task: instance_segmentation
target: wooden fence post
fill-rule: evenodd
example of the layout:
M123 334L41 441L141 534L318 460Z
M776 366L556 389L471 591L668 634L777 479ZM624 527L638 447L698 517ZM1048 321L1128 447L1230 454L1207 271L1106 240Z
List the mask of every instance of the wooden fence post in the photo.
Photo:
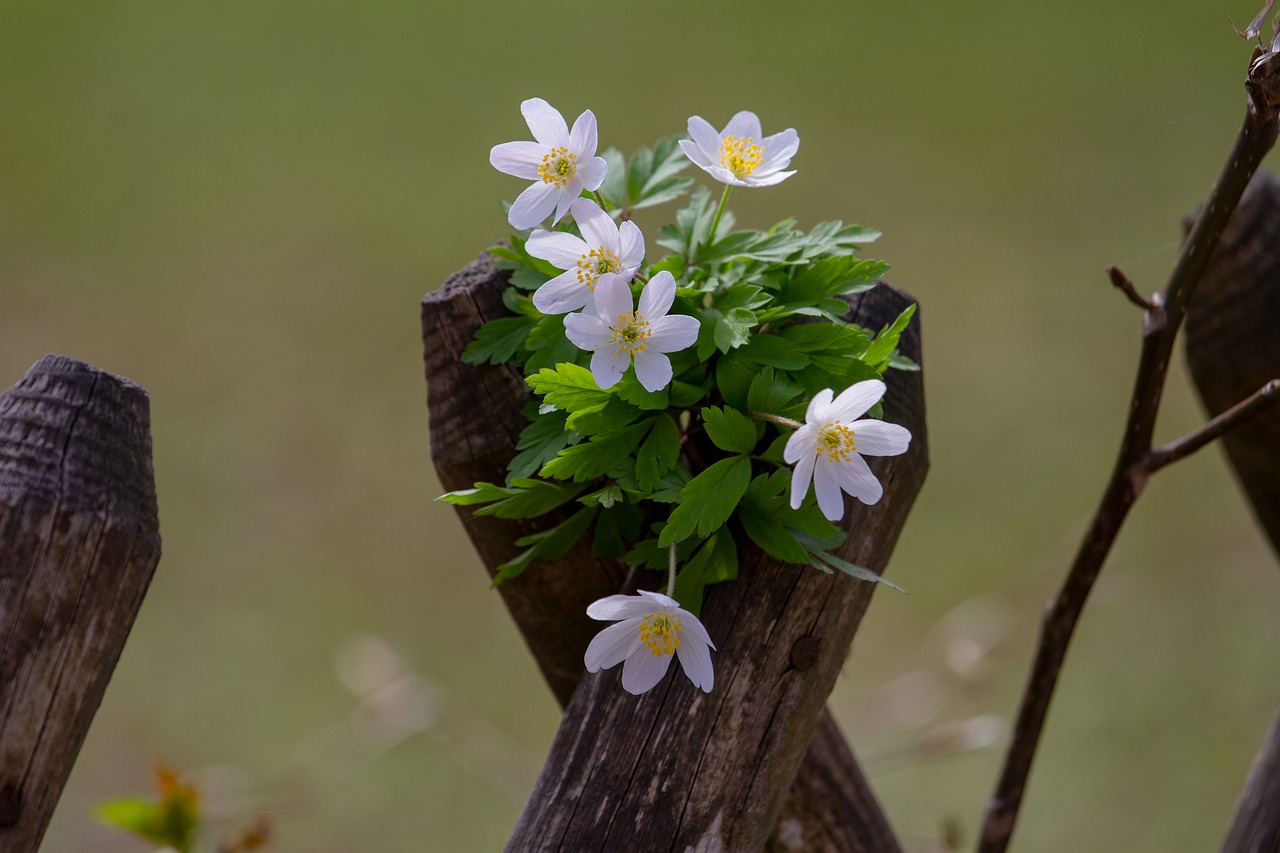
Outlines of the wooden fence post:
M0 395L0 850L18 853L37 849L98 706L159 559L160 549L146 391L138 386L69 358L50 355L38 362L17 385Z
M705 764L701 780L654 777L636 783L653 794L659 779L667 800L628 802L601 790L588 794L593 804L624 808L615 837L595 839L613 851L683 843L690 828L709 830L695 814L715 799L727 807L716 830L732 849L856 851L897 850L898 844L835 724L822 706L872 591L871 586L767 560L753 548L743 548L743 580L709 590L704 614L716 639L726 638L716 659L718 688L712 697L684 696L678 679L670 679L646 697L630 697L614 684L616 672L594 677L580 688L590 695L575 705L598 711L612 705L631 705L623 714L675 703L652 721L675 725L684 710L712 703L743 719L741 726L720 720L712 747L739 764L735 768ZM468 488L476 480L501 481L523 424L518 411L528 398L521 375L512 368L462 365L457 358L479 324L505 314L500 298L507 278L482 257L422 302L433 460L445 488ZM545 562L499 588L552 690L564 705L583 677L582 650L600 626L584 616L587 603L618 591L626 572L616 561L595 559L581 546L557 561ZM882 570L928 466L921 375L892 372L889 377L889 417L908 426L915 436L910 454L883 462L886 499L875 507L854 509L845 558ZM513 540L549 524L479 517L459 507L464 524L489 571L517 552ZM551 831L561 817L538 810L556 806L537 791L509 849L595 849L587 838L531 837L530 831ZM890 321L911 300L886 285L853 300L854 319L873 329ZM731 641L737 617L761 640L760 626L770 626L773 641L754 644ZM621 742L634 737L641 723L612 722L603 735ZM665 754L687 774L696 770L705 741L689 755ZM905 353L919 358L918 324L913 324L902 341ZM669 799L696 790L705 802L692 808ZM705 710L684 721L705 730L712 720ZM554 749L539 789L548 792L547 771L569 765L556 759ZM637 809L649 820L648 834L636 831ZM756 749L754 771L747 754ZM684 813L684 836L676 824Z
M1188 362L1199 394L1209 415L1218 415L1280 375L1280 181L1270 172L1259 170L1228 224L1188 309L1186 347ZM1272 408L1226 434L1222 439L1227 456L1263 530L1280 557L1280 408ZM1280 853L1280 713L1279 709L1246 779L1221 849L1222 853Z

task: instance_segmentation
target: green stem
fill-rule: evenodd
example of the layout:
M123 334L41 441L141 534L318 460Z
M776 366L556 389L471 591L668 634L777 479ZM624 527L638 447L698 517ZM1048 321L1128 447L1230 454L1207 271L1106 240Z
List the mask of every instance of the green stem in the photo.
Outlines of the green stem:
M611 206L598 190L591 191L591 194L596 200L604 212L608 212L613 208Z
M669 547L669 572L667 593L668 597L674 598L674 591L676 579L677 564L676 563L676 546L673 542Z
M747 410L742 413L750 418L774 423L791 427L797 429L805 425L798 421L778 415Z
M709 248L714 242L718 227L727 204L732 185L726 184L718 207L709 230L706 241L701 248L702 252Z

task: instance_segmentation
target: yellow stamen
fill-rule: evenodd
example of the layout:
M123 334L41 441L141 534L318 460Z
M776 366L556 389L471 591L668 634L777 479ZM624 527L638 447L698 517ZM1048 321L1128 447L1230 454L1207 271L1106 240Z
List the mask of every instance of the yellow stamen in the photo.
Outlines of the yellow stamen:
M745 138L729 135L721 141L720 156L721 165L736 177L741 179L753 173L762 161L763 150L760 146L755 144L752 137Z
M581 256L576 263L578 282L593 291L599 276L605 273L619 273L622 269L620 258L609 250L602 248L594 248L589 252Z
M651 335L650 324L643 317L634 310L618 317L617 321L612 327L613 332L612 341L617 347L619 351L625 351L630 354L645 350L647 346L646 342Z
M836 422L825 425L819 430L817 444L819 454L832 462L846 462L856 450L854 430L843 424Z
M563 147L556 147L545 155L537 170L540 178L544 183L552 184L557 188L563 188L575 177L577 168L576 159L576 154Z
M659 656L669 656L675 653L681 642L682 627L680 618L666 612L657 612L641 619L640 630L641 641L651 654Z

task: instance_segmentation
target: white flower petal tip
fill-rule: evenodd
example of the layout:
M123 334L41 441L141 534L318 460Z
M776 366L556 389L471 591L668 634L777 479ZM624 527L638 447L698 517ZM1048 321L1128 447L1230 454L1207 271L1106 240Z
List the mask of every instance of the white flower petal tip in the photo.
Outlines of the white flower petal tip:
M879 501L883 493L881 484L867 465L864 456L890 456L904 454L910 446L911 434L905 427L876 420L858 418L879 401L885 392L884 383L878 380L867 380L855 384L834 398L831 389L824 389L814 396L806 414L806 423L791 435L784 449L784 459L795 466L791 486L791 507L799 508L812 482L820 509L829 520L838 521L844 516L843 491L868 505Z
M639 695L655 687L665 675L673 656L678 659L685 674L699 688L708 694L714 686L714 670L709 654L715 647L700 620L668 596L641 590L638 596L616 595L594 602L587 610L588 615L597 620L620 620L602 630L590 643L584 657L585 667L592 673L623 663L622 685L630 694Z
M644 239L637 226L628 221L620 226L592 200L578 197L570 206L570 211L582 234L581 238L562 232L534 231L525 246L530 255L548 262L565 272L542 285L533 295L533 303L543 314L561 314L577 310L593 302L595 288L602 275L611 274L629 283L638 271L645 252Z
M558 222L584 190L597 190L605 175L607 164L602 158L594 156L597 146L597 130L594 116L589 109L579 116L571 133L560 113L542 99L534 98L522 102L521 110L535 141L507 142L494 147L490 154L491 165L507 174L533 182L519 197L508 212L509 223L518 230L532 229L554 213L553 223Z
M688 119L689 140L681 140L680 145L688 159L719 182L736 186L755 187L777 184L795 172L786 170L799 147L799 137L793 128L766 137L762 135L759 119L754 113L745 111L736 113L723 130L718 131L699 115Z
M647 283L641 293L638 308L634 308L631 293L623 276L604 272L596 279L593 294L594 315L585 311L565 317L566 337L581 349L595 353L591 362L592 374L600 388L607 389L616 384L634 361L636 376L641 385L650 392L660 391L671 381L673 370L667 354L688 348L697 340L699 324L696 318L685 315L667 315L675 296L676 285L671 272L661 271Z

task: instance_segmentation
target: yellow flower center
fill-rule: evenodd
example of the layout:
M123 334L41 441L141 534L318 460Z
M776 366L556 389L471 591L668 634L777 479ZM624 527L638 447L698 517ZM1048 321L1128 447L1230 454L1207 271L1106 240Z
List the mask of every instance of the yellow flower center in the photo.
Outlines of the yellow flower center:
M602 248L593 248L586 254L582 255L576 263L578 281L592 291L600 275L607 273L619 273L622 268L620 258L609 250Z
M651 335L650 324L634 310L618 317L617 321L612 327L613 332L612 341L619 350L632 354L647 348L646 341Z
M576 159L576 154L563 147L556 147L545 155L538 167L538 175L544 183L552 184L557 188L563 188L575 177L577 168Z
M651 654L659 656L671 656L680 645L682 632L681 619L669 613L660 612L651 614L643 618L640 625L640 636L642 642Z
M762 161L763 150L760 146L755 144L752 137L743 138L731 135L725 137L722 141L720 151L720 159L721 165L735 176L741 179L753 173Z
M851 455L856 451L854 430L840 423L836 422L825 425L819 430L817 444L819 454L831 462L844 462L849 460Z

